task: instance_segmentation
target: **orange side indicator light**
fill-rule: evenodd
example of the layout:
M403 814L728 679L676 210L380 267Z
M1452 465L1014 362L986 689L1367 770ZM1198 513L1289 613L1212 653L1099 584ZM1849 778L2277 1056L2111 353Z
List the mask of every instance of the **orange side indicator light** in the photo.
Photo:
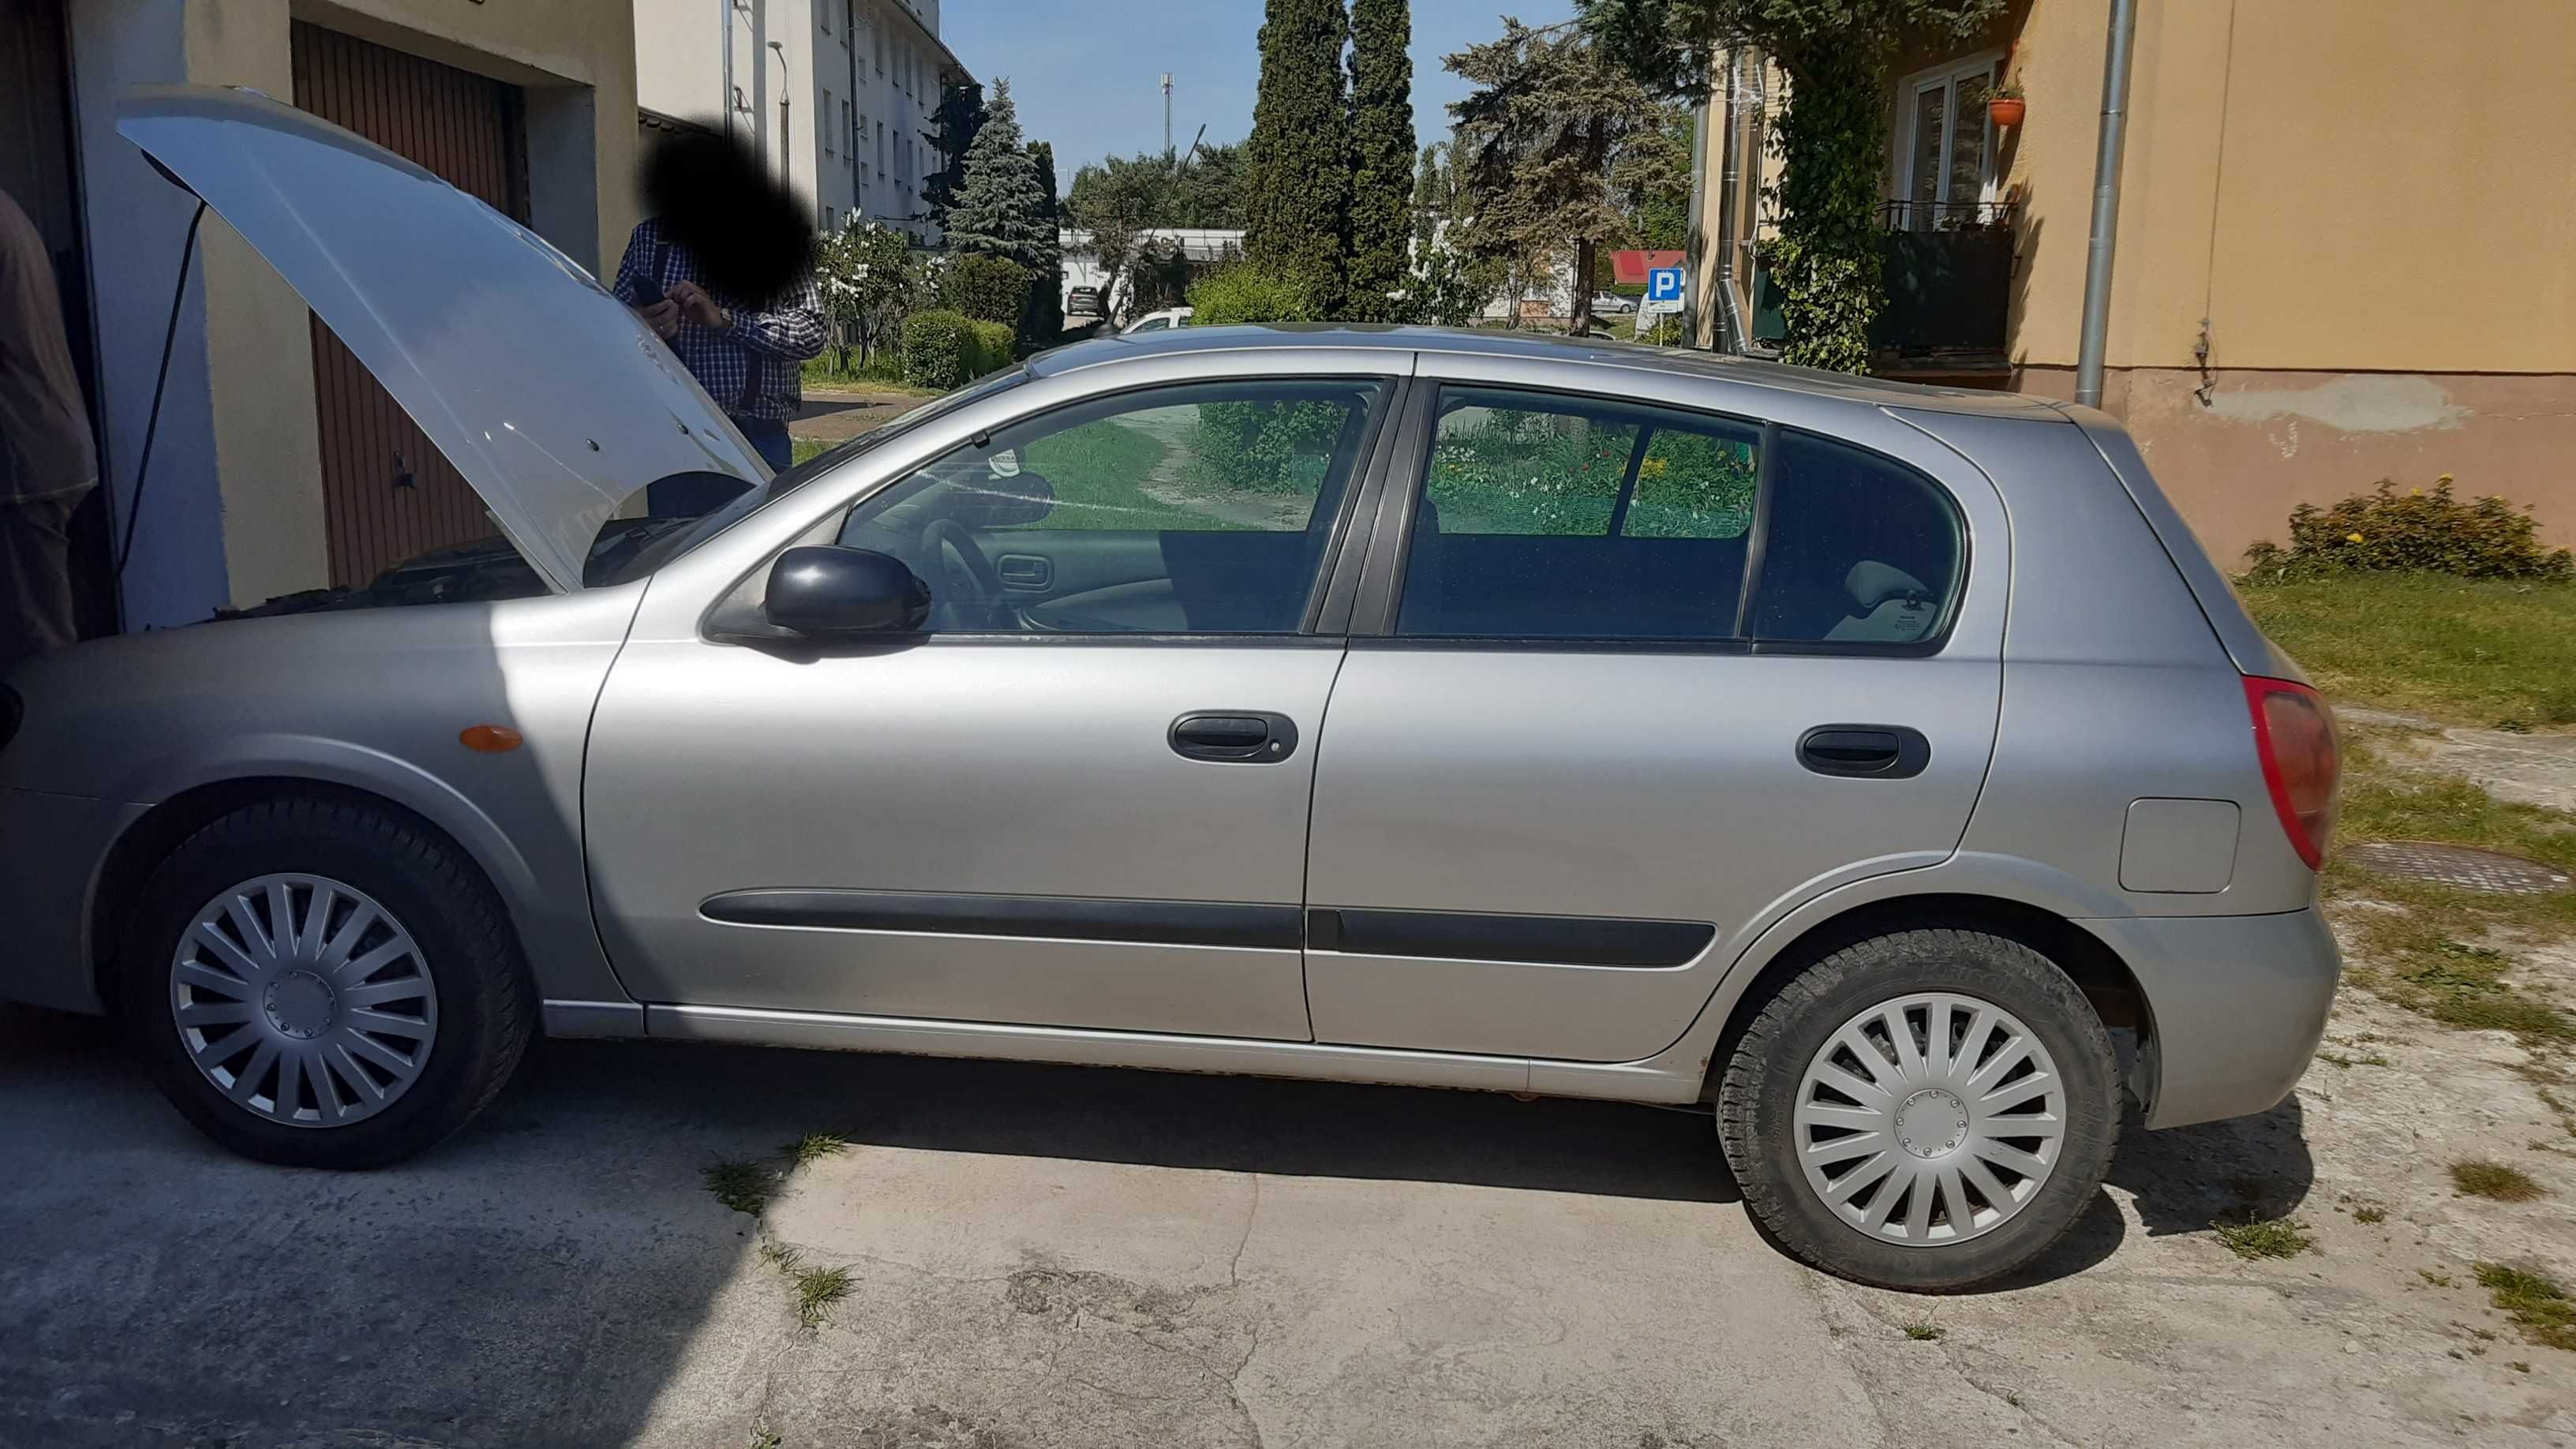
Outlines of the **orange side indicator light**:
M490 724L478 724L462 730L459 736L460 742L468 748L479 752L498 753L517 749L524 743L523 736L517 731L508 727Z

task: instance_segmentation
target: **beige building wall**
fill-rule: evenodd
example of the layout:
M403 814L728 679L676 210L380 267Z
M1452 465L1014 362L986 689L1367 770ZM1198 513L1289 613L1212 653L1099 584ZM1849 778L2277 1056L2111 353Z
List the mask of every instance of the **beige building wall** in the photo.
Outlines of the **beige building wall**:
M2449 472L2463 494L2496 493L2534 508L2552 541L2576 546L2576 0L2486 0L2428 7L2418 0L2139 0L2103 404L2130 426L2164 484L2223 565L2257 537L2282 538L2292 505L2341 498L2386 477L2413 488ZM2027 95L2028 121L1997 136L1998 194L2018 201L2008 331L2012 388L2071 398L2077 358L2110 0L2017 0L1983 37L1904 48L1890 65L1887 195L1897 194L1907 78L1950 61L1999 49ZM1702 225L1717 239L1714 147Z
M2281 538L2294 503L2332 501L2387 477L2420 487L2449 472L2464 493L2496 493L2534 508L2554 542L2576 543L2576 139L2576 5L2560 0L2491 0L2434 10L2403 0L2140 0L2103 401L2133 429L2165 485L2224 564L2257 537ZM2005 179L2021 200L2010 347L2022 390L2071 397L2078 342L2109 0L2024 0L1987 44L2008 43L2030 117L2001 147Z
M73 67L93 277L141 279L132 295L97 298L109 477L121 512L128 506L188 205L113 132L114 100L128 84L171 81L248 86L292 100L290 23L304 20L516 84L525 91L531 214L537 231L593 270L614 265L637 213L632 187L636 145L633 18L629 0L549 0L542 4L470 4L447 0L73 0ZM220 604L243 605L329 582L308 313L297 294L218 218L209 213L183 319L124 600L129 628L192 621Z

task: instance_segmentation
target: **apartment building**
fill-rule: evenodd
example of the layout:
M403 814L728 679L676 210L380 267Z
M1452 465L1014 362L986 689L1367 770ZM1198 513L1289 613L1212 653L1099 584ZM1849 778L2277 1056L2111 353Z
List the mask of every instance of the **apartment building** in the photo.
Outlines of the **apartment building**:
M746 139L811 206L817 227L831 230L862 218L898 225L929 242L922 186L943 164L935 144L937 106L944 86L971 76L939 37L939 0L634 0L639 112L645 134L676 127L727 129Z

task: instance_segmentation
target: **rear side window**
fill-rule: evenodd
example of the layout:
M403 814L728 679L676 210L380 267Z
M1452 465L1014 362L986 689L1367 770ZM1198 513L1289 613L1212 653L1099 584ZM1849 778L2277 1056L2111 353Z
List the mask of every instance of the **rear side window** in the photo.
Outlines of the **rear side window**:
M1409 553L1397 633L1416 637L1718 639L1734 633L1756 496L1760 431L1752 425L1664 409L1495 389L1445 389Z
M1875 453L1815 436L1783 430L1777 436L1770 483L1770 515L1751 628L1758 641L1907 646L1937 633L1961 574L1963 536L1954 504L1930 480Z
M1966 546L1955 506L1935 483L1889 458L1814 435L1677 409L1508 389L1443 388L1407 557L1396 634L1432 638L1761 641L1782 645L1916 647L1936 637L1960 581Z

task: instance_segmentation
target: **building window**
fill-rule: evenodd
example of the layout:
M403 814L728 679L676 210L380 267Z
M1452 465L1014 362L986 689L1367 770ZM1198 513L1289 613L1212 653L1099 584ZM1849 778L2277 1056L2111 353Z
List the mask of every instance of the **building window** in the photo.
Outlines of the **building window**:
M821 110L824 117L824 128L822 148L826 156L836 155L834 134L830 128L829 115L833 101L832 93L829 88L823 88ZM842 103L846 112L847 102Z
M878 75L883 76L885 72L885 46L882 28L871 25L875 68Z
M840 134L845 138L853 136L852 110L850 101L845 97L841 103ZM849 149L855 162L856 147L853 143Z
M1898 223L1907 229L1929 231L1983 222L1995 189L1995 144L1986 106L1999 57L1989 55L1909 77L1899 91L1903 146L1899 161Z

